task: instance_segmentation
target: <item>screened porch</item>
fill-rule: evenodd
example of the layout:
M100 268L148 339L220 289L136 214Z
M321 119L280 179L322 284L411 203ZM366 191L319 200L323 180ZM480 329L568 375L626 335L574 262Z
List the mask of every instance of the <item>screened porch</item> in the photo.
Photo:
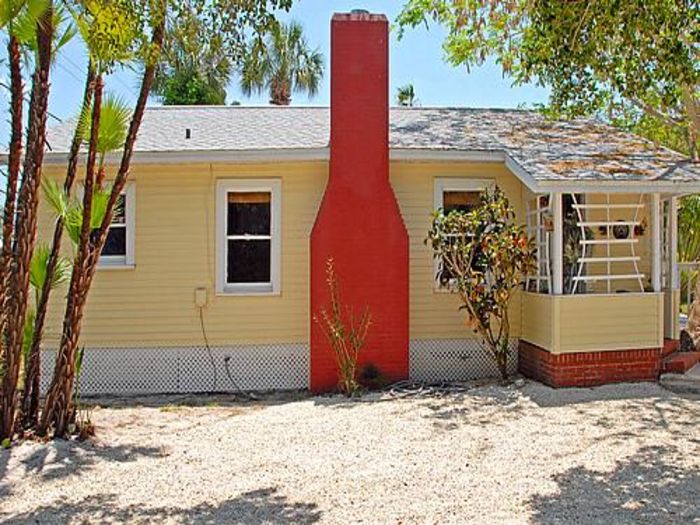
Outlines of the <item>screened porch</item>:
M556 193L528 195L526 213L528 233L535 242L536 266L527 278L524 305L524 339L555 353L602 350L661 348L664 338L677 338L679 327L679 283L677 267L677 198L656 193L610 193Z

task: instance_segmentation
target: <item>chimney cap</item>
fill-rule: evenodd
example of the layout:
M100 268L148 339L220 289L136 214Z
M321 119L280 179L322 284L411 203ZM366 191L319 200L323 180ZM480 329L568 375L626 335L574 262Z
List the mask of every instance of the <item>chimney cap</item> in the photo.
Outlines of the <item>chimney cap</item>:
M332 21L358 21L381 22L388 23L387 17L383 14L374 14L367 10L358 8L352 10L348 13L334 13L332 17Z

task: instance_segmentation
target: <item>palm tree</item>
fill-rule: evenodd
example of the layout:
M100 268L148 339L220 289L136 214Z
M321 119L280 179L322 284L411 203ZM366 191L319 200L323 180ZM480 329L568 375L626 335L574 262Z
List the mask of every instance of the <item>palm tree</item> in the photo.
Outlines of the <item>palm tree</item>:
M50 295L53 289L70 277L71 262L60 256L61 234L65 228L75 248L79 242L83 213L81 202L73 198L65 185L61 187L54 179L44 179L43 186L45 196L57 219L51 247L39 246L32 259L30 282L35 291L35 309L31 311L25 326L25 388L22 401L25 426L32 426L38 417L41 359L40 349ZM101 116L97 139L98 171L96 179L96 187L92 201L91 228L98 229L106 211L111 188L103 188L105 173L105 158L108 152L120 150L125 144L131 109L122 99L108 95L101 106ZM84 102L82 110L77 120L76 135L78 141L88 141L91 133L91 106Z
M399 106L406 107L413 107L417 101L415 97L415 92L413 84L410 83L397 89L397 102Z
M259 40L250 45L243 61L240 84L244 94L250 96L253 92L269 91L271 105L290 105L292 92L307 92L311 97L317 93L324 71L323 56L318 49L310 49L304 36L302 26L298 23L293 21L288 24L275 24L264 40Z
M164 105L224 105L226 101L226 89L233 71L232 62L221 34L206 31L201 22L193 11L184 9L177 12L177 18L168 22L162 57L157 69L152 91Z

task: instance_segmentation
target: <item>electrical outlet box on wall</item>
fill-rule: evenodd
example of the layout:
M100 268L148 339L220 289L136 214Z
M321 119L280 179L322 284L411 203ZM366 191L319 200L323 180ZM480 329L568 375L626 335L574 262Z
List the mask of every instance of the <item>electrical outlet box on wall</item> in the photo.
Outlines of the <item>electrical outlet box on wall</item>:
M195 289L194 299L196 307L201 308L205 307L207 303L207 289L202 287Z

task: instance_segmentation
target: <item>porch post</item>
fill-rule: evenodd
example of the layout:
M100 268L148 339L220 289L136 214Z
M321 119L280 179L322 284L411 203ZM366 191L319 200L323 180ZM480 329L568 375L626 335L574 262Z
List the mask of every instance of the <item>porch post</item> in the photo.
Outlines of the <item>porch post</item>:
M552 193L551 197L552 201L552 209L554 226L552 246L552 290L554 295L563 295L563 205L561 193Z
M652 262L651 266L652 280L652 288L654 292L661 292L661 215L660 211L661 203L660 193L654 193L650 195L651 205L651 244Z
M668 261L669 266L668 271L670 290L680 290L680 278L678 266L678 197L671 197L669 204L669 219L668 223L670 231L668 237L669 241L668 254L669 254Z

